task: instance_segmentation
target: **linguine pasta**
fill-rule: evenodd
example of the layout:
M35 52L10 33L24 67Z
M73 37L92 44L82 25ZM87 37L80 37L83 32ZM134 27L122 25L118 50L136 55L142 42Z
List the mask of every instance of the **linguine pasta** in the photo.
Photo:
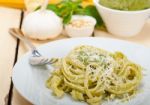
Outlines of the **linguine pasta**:
M112 53L92 46L87 46L83 45L85 46L79 46L74 49L65 57L61 59L53 66L57 66L57 69L53 71L50 77L47 81L46 83L47 87L53 91L54 95L55 95L60 98L64 96L64 93L67 93L71 95L74 100L87 102L90 105L98 105L102 104L103 101L114 100L114 99L127 100L129 99L136 94L138 86L139 86L142 78L141 67L138 65L127 59L127 58L123 53L119 52Z

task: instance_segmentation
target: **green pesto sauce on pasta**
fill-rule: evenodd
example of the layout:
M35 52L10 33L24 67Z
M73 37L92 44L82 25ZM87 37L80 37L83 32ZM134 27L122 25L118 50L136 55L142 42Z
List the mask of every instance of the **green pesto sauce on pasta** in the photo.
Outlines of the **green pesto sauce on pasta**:
M103 103L105 101L118 99L123 100L128 100L136 94L138 86L140 85L142 77L141 68L142 67L138 65L128 59L123 53L119 52L112 53L108 51L98 48L92 46L88 46L84 45L85 46L79 46L75 48L65 57L59 60L54 66L57 66L57 69L53 71L46 83L47 88L51 89L56 96L60 98L64 97L64 93L68 93L74 100L87 102L90 105L99 105Z

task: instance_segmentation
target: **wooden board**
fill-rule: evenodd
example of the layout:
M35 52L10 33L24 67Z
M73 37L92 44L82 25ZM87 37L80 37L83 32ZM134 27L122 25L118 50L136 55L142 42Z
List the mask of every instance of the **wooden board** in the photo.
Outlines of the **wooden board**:
M19 94L21 93L17 93L19 92L14 88L13 87L13 92L11 105L33 105L23 97Z
M116 37L107 32L105 32L97 30L95 32L95 36L98 37L104 37L115 38L123 40L125 40L133 42L144 45L145 46L150 47L150 18L146 23L142 30L141 31L138 35L130 38L122 38Z
M16 39L9 35L8 30L11 27L19 27L20 22L20 18L21 10L11 9L6 8L2 7L0 7L0 105L4 105L6 104L4 99L5 99L9 92L11 80L11 75L14 62L15 58L16 46Z

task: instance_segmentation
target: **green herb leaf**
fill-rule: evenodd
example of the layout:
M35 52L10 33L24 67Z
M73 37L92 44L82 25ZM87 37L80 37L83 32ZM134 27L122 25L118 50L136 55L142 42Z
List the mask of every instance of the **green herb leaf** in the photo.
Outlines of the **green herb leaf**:
M63 18L63 22L64 24L68 24L70 22L72 15L72 13L70 13Z
M58 9L57 5L53 4L49 4L47 7L47 9L54 11L58 16L59 14L59 7Z
M64 0L62 1L57 4L49 4L47 8L48 9L52 10L53 11L59 16L63 19L63 23L66 24L68 24L70 21L72 17L72 15L86 15L91 16L95 18L97 22L96 27L97 28L101 29L106 30L105 26L102 19L97 10L95 6L92 5L88 6L87 5L84 9L82 5L81 6L82 0L74 0L76 1L70 0Z

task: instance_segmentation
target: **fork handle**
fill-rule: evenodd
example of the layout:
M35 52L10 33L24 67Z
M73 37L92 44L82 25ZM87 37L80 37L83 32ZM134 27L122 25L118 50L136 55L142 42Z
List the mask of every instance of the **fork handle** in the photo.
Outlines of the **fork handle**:
M9 33L14 36L21 40L30 47L32 51L35 51L36 49L36 47L31 43L27 37L25 37L25 36L20 29L15 28L11 28L10 30L9 28Z

